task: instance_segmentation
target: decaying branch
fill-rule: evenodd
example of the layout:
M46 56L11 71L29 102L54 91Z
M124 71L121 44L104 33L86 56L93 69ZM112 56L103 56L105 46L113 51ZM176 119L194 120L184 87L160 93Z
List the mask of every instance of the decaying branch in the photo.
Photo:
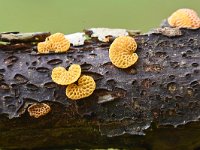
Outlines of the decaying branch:
M113 66L108 56L108 50L113 38L112 35L105 36L104 42L98 40L98 37L92 37L92 29L86 32L91 38L85 41L85 45L74 47L73 45L67 53L42 55L37 54L37 49L33 46L31 50L26 51L18 49L11 51L0 50L0 129L0 147L5 148L48 148L52 147L69 148L101 148L110 147L123 148L164 149L179 149L183 147L190 149L199 148L200 144L199 120L200 111L200 29L195 30L162 28L147 34L134 36L138 45L137 53L139 57L139 61L132 67L125 69L120 69ZM89 97L79 101L73 101L67 98L65 94L66 86L60 86L52 82L51 77L51 70L57 66L63 66L67 68L73 63L80 64L82 69L82 74L90 75L95 79L97 87L94 93ZM46 115L37 119L30 117L27 108L32 104L43 102L51 107L51 111ZM8 41L20 42L12 39L13 33L7 35ZM100 37L104 40L104 35Z
M27 33L11 32L2 32L4 33L0 33L0 41L7 42L16 42L20 43L33 42L39 42L44 41L46 37L50 35L50 32L41 32L31 33Z
M50 34L50 32L44 32L28 33L10 32L2 32L4 33L0 33L0 49L3 50L9 51L18 50L32 51L33 47L33 46L37 45L38 42L41 42L45 40Z

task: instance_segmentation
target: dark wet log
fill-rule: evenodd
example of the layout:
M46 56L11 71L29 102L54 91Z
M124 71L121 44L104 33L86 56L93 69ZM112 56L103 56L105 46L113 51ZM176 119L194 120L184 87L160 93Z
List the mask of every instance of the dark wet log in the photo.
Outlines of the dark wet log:
M113 66L110 61L108 55L108 51L110 43L103 43L93 39L87 40L84 46L75 47L71 47L67 53L59 54L40 55L36 53L34 48L30 51L21 51L20 49L13 51L6 51L0 50L0 143L0 147L5 148L70 148L105 148L112 147L116 148L155 149L199 149L200 145L200 125L198 120L200 115L200 30L191 30L181 29L181 34L173 33L173 37L168 31L159 29L146 35L139 35L135 37L138 44L137 52L139 59L136 65L126 69L119 69ZM50 76L53 68L60 65L67 67L73 63L77 63L81 65L82 69L82 73L93 76L97 85L95 92L89 97L79 101L73 101L67 98L65 94L65 86L59 86L53 83ZM37 119L30 117L27 111L29 105L38 102L43 102L51 106L52 111L45 116Z

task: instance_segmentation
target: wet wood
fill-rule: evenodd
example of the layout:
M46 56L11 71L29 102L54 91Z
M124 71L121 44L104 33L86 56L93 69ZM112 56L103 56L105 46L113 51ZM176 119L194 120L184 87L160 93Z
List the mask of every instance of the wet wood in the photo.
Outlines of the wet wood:
M111 41L108 43L99 42L96 38L92 38L85 41L85 45L76 47L71 46L70 50L66 53L58 54L39 55L36 48L32 45L31 50L25 50L18 49L6 51L0 48L0 114L0 148L41 148L43 149L58 148L62 149L67 148L106 148L111 147L115 148L142 149L200 149L200 125L198 121L200 114L200 30L190 30L184 29L178 30L168 29L157 29L147 34L135 36L138 46L137 53L139 57L139 61L132 67L125 69L120 69L113 66L108 56L108 51ZM67 68L74 63L80 64L82 69L82 74L91 75L95 80L97 87L94 93L89 97L79 101L73 101L67 98L65 94L66 86L60 86L52 82L51 77L51 70L56 66L63 66ZM28 106L32 104L41 102L46 103L51 107L51 111L47 115L37 119L30 117L27 111Z

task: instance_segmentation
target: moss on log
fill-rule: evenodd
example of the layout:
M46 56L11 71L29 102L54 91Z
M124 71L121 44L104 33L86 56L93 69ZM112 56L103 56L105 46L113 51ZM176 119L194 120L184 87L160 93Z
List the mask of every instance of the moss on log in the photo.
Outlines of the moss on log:
M132 67L125 69L120 69L113 66L108 57L108 50L113 38L107 43L101 42L94 38L86 40L84 45L76 47L71 46L67 53L42 55L36 53L36 49L34 45L30 48L21 50L11 44L0 49L0 132L0 147L9 149L16 148L47 148L106 148L110 147L119 148L156 149L198 149L200 146L200 125L198 121L200 114L200 29L194 30L181 29L181 30L166 29L162 28L144 35L136 35L135 38L138 44L137 53L139 57L139 61ZM79 101L73 101L67 98L65 94L65 86L60 86L53 83L51 79L51 70L57 66L63 66L67 68L74 63L80 64L82 68L82 74L91 75L95 79L97 87L94 93L89 97ZM27 111L28 105L43 101L51 107L51 112L44 116L37 119L30 117ZM9 46L13 47L9 50Z

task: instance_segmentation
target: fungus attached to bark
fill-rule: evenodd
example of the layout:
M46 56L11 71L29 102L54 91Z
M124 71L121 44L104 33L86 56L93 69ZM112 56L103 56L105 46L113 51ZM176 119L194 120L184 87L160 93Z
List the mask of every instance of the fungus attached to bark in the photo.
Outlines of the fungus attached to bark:
M52 50L56 52L54 53L65 52L69 49L70 45L70 41L67 39L66 39L64 34L60 33L56 33L54 34L50 36L49 36L47 40L52 44Z
M57 67L53 69L52 72L51 77L54 82L61 85L67 85L66 80L67 76L67 72L65 68L63 67Z
M42 54L42 53L45 54L49 53L50 49L51 51L51 46L50 42L40 42L40 44L39 42L37 46L38 52Z
M116 67L121 68L127 68L134 64L135 64L138 59L138 55L135 53L134 53L137 48L137 44L133 37L127 36L121 36L117 38L116 38L112 44L111 45L109 51L109 57L111 61Z
M34 103L36 104L32 104L28 109L29 115L35 117L33 118L38 118L47 114L51 111L51 107L48 105L44 103Z
M37 48L39 53L49 53L51 51L57 53L61 52L65 52L69 49L70 45L70 41L66 38L65 38L64 34L60 33L56 33L46 38L45 42L42 42L38 43Z
M78 85L74 84L70 84L66 89L66 96L71 99L74 100L76 100L84 98L90 96L94 91L96 87L96 84L93 78L90 76L83 75L83 77L82 75L78 81Z
M80 65L76 64L74 64L70 66L68 70L68 71L63 67L57 67L52 70L52 74L51 76L53 81L58 84L63 85L68 85L73 83L77 81L81 74L81 69Z
M185 8L183 9L179 9L172 14L168 19L168 22L170 26L175 27L184 28L188 28L195 29L200 28L200 18L199 18L197 13L194 10Z

